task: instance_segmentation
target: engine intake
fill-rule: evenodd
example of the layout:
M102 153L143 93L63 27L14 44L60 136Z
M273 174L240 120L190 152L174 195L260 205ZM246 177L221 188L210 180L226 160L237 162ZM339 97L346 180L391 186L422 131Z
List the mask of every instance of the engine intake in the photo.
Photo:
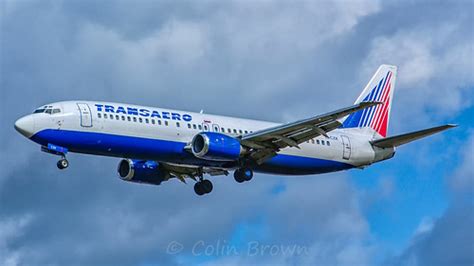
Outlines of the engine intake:
M157 162L153 161L134 160L128 159L124 159L120 161L117 170L120 178L125 181L140 183L144 183L156 185L160 185L162 181L168 180L170 176L169 172L162 168Z
M193 139L191 144L192 148L192 153L197 157L203 159L221 161L231 161L238 160L242 154L244 150L240 143L241 142L237 139L224 134L218 133L208 132L204 132L196 135Z

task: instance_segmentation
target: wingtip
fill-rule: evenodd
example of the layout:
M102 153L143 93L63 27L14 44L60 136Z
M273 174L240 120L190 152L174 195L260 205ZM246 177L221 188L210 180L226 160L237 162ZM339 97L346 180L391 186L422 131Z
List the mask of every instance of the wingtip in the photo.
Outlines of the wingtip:
M363 106L373 106L383 104L383 102L375 101L367 101L363 102L360 102L360 105Z
M450 128L458 127L460 125L456 124L447 124L446 126Z

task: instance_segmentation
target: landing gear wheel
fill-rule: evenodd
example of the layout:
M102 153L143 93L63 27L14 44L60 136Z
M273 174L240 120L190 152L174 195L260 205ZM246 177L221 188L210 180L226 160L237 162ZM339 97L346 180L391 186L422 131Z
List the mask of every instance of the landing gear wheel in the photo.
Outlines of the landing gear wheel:
M195 193L200 196L204 195L205 193L201 182L197 182L196 184L195 182L194 189Z
M57 162L57 166L60 170L65 169L69 166L69 161L68 163L67 159L64 158L62 159Z
M212 182L206 179L207 180L198 181L200 182L195 183L194 188L195 193L200 196L210 193L213 189L213 187Z
M246 181L250 181L253 177L253 172L251 169L247 168L241 168L234 171L234 179L239 183L245 182Z
M253 172L252 170L248 168L245 168L241 170L241 174L244 180L246 181L250 181L253 177Z
M243 177L240 169L238 169L234 171L234 178L236 182L241 183L245 181Z
M201 181L202 184L201 185L203 188L206 194L210 193L213 189L213 185L212 182L206 179L206 180Z

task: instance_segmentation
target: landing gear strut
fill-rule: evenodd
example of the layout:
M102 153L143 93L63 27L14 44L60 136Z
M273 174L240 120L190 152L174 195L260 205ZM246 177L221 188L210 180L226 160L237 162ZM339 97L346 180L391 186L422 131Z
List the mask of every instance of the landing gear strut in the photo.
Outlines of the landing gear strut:
M69 165L69 164L68 160L64 157L57 162L57 167L61 170L66 169Z
M48 146L43 146L41 147L41 151L55 155L61 156L61 158L57 163L57 167L61 170L66 169L69 165L69 163L67 159L66 158L66 154L68 153L68 149L67 148L51 144L46 145Z
M234 171L234 180L235 178L236 182L241 183L246 181L250 181L253 177L253 172L251 169L247 168L240 168Z
M195 183L194 188L195 193L200 196L210 193L213 189L213 185L211 181L203 178L203 174L201 171L199 174L199 181Z

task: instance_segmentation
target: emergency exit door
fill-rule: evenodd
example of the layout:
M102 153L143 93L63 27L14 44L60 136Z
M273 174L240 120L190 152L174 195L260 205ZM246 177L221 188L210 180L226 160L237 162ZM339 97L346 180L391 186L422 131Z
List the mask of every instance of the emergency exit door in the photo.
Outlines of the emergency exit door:
M348 160L350 159L351 153L351 145L350 140L347 136L343 135L341 135L341 137L343 148L343 159Z

